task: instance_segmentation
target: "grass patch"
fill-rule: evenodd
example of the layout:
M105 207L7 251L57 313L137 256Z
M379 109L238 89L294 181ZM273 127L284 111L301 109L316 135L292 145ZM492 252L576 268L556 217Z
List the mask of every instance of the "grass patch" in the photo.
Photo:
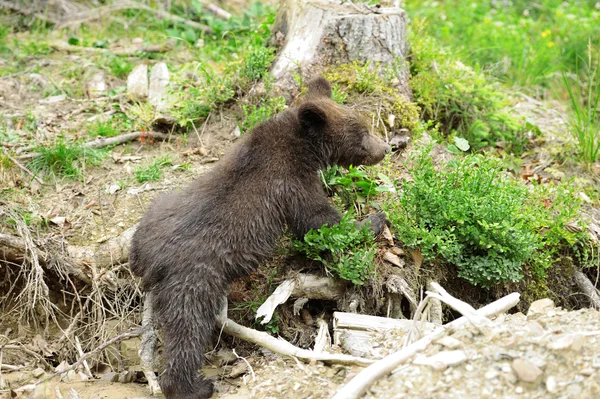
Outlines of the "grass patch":
M563 80L569 96L570 114L568 120L571 134L576 140L579 146L580 155L583 161L589 166L597 160L600 152L600 69L599 65L600 57L595 60L593 58L591 46L588 50L588 58L585 66L584 79L582 82L569 80L565 74L563 74Z
M77 143L70 142L61 137L52 145L48 147L39 147L34 150L40 155L28 163L29 168L35 172L47 173L62 177L73 178L77 178L82 177L86 166L95 165L99 165L106 156L108 151L97 149L87 149Z
M135 179L140 183L151 181L158 181L162 176L162 170L164 167L172 165L173 163L168 154L162 157L155 160L150 164L146 166L142 166L134 168Z
M585 54L589 39L597 49L600 42L600 12L595 1L581 1L543 0L535 2L479 2L460 0L450 2L406 0L406 8L415 21L425 21L425 32L443 44L451 48L451 52L470 65L476 66L512 85L527 87L539 85L547 86L553 78L560 78L556 73L560 67L572 73L577 72L578 57Z

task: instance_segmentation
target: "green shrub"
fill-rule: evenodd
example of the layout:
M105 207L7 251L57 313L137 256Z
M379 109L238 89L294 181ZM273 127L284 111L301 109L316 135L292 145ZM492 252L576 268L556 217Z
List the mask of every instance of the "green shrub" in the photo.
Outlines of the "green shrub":
M412 52L410 85L417 104L421 107L424 119L438 121L440 132L446 136L457 135L466 138L475 151L487 146L503 142L511 151L520 152L523 144L523 123L510 114L505 108L509 105L508 98L501 89L483 74L465 65L451 55L451 51L438 45L436 41L426 34L419 31L411 33Z
M387 200L384 207L399 239L409 248L419 248L426 260L452 264L456 265L459 276L477 286L490 287L499 284L522 280L524 267L528 267L536 278L543 279L547 268L551 266L560 251L576 252L577 244L586 240L582 234L565 229L565 225L573 220L579 212L579 204L569 186L550 187L546 186L529 186L506 175L501 168L500 160L473 154L450 161L447 165L435 168L427 149L414 156L410 182L405 180L399 195Z
M357 228L351 214L347 213L338 224L331 226L323 226L319 229L309 231L305 236L303 241L294 240L294 247L310 259L322 262L328 271L343 279L351 281L354 285L362 285L369 279L375 269L374 259L375 253L375 245L373 235L368 227Z

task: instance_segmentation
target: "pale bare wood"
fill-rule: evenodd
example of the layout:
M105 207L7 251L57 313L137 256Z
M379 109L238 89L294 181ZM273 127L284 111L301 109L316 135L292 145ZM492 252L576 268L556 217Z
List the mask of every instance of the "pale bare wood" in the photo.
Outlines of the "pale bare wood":
M392 372L397 367L428 347L433 341L444 335L449 328L457 329L470 322L466 317L461 317L427 335L418 341L374 363L361 371L347 384L340 389L332 399L357 399L377 380ZM483 317L490 317L504 312L515 306L519 301L520 295L517 293L513 293L477 310L477 314Z

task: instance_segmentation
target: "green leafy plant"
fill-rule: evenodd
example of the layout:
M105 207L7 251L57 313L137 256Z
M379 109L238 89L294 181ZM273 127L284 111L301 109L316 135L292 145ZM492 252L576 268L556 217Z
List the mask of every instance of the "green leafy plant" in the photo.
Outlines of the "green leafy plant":
M320 172L322 182L326 190L331 194L338 196L342 202L344 208L352 206L359 215L362 214L363 207L368 204L371 198L383 192L396 192L395 185L388 176L379 172L374 168L358 167L350 166L347 171L338 166L332 166Z
M172 165L172 161L168 155L166 155L153 161L150 165L137 167L134 171L135 176L137 181L143 183L149 181L158 181L162 176L162 169L166 166Z
M133 68L133 64L127 60L127 59L112 55L108 55L105 59L104 62L106 66L112 74L116 77L120 79L124 78L131 72Z
M578 81L572 83L563 72L563 78L570 100L571 113L568 120L570 129L570 132L577 141L582 159L588 166L597 160L600 152L600 68L599 70L600 57L593 61L592 48L588 48L588 58L585 67L583 89L574 89L573 86L578 87Z
M435 166L426 148L412 159L411 181L405 180L402 189L397 197L390 197L383 206L399 238L408 248L419 248L426 260L454 264L458 270L458 275L475 285L485 287L522 280L525 266L538 278L543 279L547 268L551 266L559 252L571 250L586 239L578 232L567 231L564 227L575 219L579 209L579 203L567 185L558 187L540 186L529 187L504 173L499 159L477 155L469 155L451 161L439 167Z
M331 226L324 225L319 229L309 231L305 236L303 241L298 240L294 241L294 248L303 253L310 259L322 262L328 271L343 279L351 281L354 285L362 285L369 279L375 269L374 263L375 249L374 238L368 226L356 227L355 222L351 214L347 213L342 218L339 224Z

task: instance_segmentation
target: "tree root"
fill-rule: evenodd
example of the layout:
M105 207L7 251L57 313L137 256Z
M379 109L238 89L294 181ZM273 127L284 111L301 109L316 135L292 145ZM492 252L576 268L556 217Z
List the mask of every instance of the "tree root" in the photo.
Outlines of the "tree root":
M600 297L598 289L596 288L584 273L580 271L576 271L574 274L574 278L577 285L581 292L587 296L590 301L592 307L600 310Z

